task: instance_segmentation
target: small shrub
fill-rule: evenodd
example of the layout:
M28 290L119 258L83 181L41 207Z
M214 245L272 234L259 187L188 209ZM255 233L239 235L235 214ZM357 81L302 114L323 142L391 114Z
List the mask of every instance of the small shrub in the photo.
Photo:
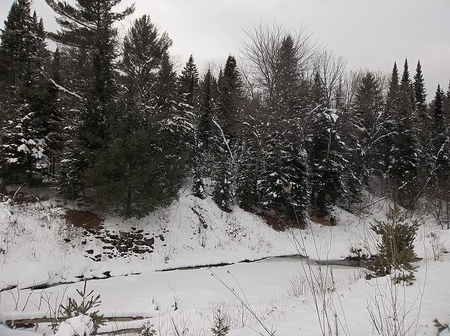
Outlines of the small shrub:
M156 332L154 324L148 321L147 320L144 324L143 329L139 332L139 336L156 336Z
M378 221L371 228L376 234L381 235L381 241L377 245L379 253L375 258L367 263L367 267L371 272L369 276L379 277L384 276L393 273L395 282L399 282L403 281L408 282L414 280L414 273L415 268L411 263L416 257L414 250L414 241L419 225L418 221L408 224L409 217L406 212L402 211L399 206L395 205L389 209L386 222Z
M98 310L94 311L90 311L94 308L99 306L101 302L100 295L94 297L92 289L88 294L87 291L87 280L84 284L83 290L77 290L78 295L81 297L81 302L79 303L73 298L69 298L66 305L61 304L59 310L59 315L57 319L52 324L52 328L54 332L57 329L60 323L71 318L83 315L90 317L93 324L92 330L92 334L96 334L96 333L101 325L105 324L104 320L103 315L99 314Z
M230 327L229 318L219 309L217 309L214 313L214 325L211 329L212 332L214 336L225 336L229 333Z

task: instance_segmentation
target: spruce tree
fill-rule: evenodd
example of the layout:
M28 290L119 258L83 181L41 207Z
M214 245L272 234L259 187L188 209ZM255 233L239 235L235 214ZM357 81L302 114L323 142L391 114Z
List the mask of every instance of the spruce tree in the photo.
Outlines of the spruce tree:
M215 116L216 110L217 101L215 99L217 95L215 91L217 86L216 81L214 77L211 72L211 69L208 69L202 80L201 87L200 110L199 122L198 129L198 136L201 143L202 150L205 152L209 152L212 148L213 144L213 139L215 131L215 126L213 122Z
M224 209L229 208L234 203L234 199L236 187L236 174L240 163L236 159L237 156L242 157L239 153L243 147L239 137L240 129L240 121L242 121L243 107L243 101L242 85L237 65L236 60L233 56L229 56L224 67L219 76L218 83L218 102L215 126L218 132L214 151L215 161L217 164L213 175L215 180L214 194L214 198L217 204Z
M354 133L349 129L349 136L354 138L354 142L358 144L360 156L358 160L359 164L358 173L366 183L368 178L375 175L380 177L383 172L379 166L379 162L383 161L381 142L384 136L383 132L386 120L386 116L384 112L384 99L381 85L373 72L367 71L361 78L356 88L354 99L351 104L351 109L353 116L351 121L354 128Z
M197 68L194 59L193 55L190 56L179 78L179 92L184 102L194 110L196 110L198 103L199 80L199 76Z
M431 104L432 121L431 122L431 143L429 156L433 163L430 168L431 180L431 187L439 194L434 196L442 197L442 192L447 189L450 182L450 176L449 172L450 166L450 158L449 129L447 125L448 116L446 116L444 107L445 101L445 95L439 84L438 86L434 98Z
M419 158L421 154L417 132L415 128L417 124L415 117L414 104L414 93L412 84L409 75L408 64L405 60L403 75L398 90L397 97L397 101L392 117L394 122L393 126L392 143L390 150L390 161L389 172L392 196L404 206L410 208L414 207L415 199L417 195L419 182L418 178L419 174L418 170Z
M32 185L41 183L47 179L48 174L56 173L49 162L61 145L57 133L61 132L56 124L59 112L57 106L58 97L56 88L41 71L49 60L49 54L46 48L44 27L42 19L39 20L36 13L31 14L31 2L22 0L14 2L5 24L6 29L2 30L0 52L5 76L2 84L5 89L5 121L3 125L2 144L3 149L1 171L2 176L10 183L25 183Z
M191 55L186 63L178 80L178 89L179 97L181 100L182 107L186 112L191 114L192 118L192 125L198 130L200 110L199 102L200 96L199 74L195 63L193 55ZM197 197L203 199L206 197L204 177L205 172L204 169L201 154L201 145L198 132L196 132L190 137L191 157L188 163L192 172L192 194Z
M414 93L416 114L420 123L427 124L427 111L426 92L424 79L423 75L420 61L418 61L415 74L413 80Z

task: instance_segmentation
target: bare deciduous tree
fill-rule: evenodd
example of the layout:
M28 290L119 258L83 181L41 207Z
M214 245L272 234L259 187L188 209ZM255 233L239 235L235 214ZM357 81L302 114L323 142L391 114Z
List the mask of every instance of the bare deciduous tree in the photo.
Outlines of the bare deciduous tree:
M265 99L273 99L279 67L278 61L280 49L284 40L289 36L293 39L293 45L296 64L299 73L305 74L310 70L317 48L317 43L312 38L312 33L307 32L303 27L296 32L287 31L283 26L274 24L260 24L251 28L251 30L245 32L248 39L242 42L241 52L246 60L246 71L248 75L247 79L250 85L259 91L263 92Z

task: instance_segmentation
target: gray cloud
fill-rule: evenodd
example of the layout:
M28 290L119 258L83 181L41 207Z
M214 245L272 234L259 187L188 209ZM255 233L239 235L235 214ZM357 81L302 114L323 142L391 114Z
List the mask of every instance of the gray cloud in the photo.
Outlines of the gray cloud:
M207 61L222 64L229 54L238 54L241 39L245 39L244 30L248 30L253 25L263 22L275 22L293 30L305 27L323 44L348 60L348 69L366 68L390 72L395 61L402 67L405 57L409 60L411 76L413 75L416 63L420 59L426 82L429 100L433 97L438 83L446 90L450 79L450 21L448 17L450 10L450 1L446 0L423 1L419 0L375 0L371 1L355 0L136 0L136 17L147 13L161 30L167 32L174 42L171 52L179 58L182 65L192 53L201 69ZM53 14L43 0L35 0L34 4L38 14L43 17L47 29L56 29ZM0 4L0 18L5 19L13 1L2 0ZM124 31L132 20L128 20L119 27ZM134 1L124 0L120 6L124 7Z

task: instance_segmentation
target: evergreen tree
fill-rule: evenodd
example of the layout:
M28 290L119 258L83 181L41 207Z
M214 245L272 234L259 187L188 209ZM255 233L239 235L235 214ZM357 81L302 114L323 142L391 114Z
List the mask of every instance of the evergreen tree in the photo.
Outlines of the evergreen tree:
M431 136L430 157L434 163L431 167L430 175L432 173L432 187L438 192L446 189L450 181L449 168L450 170L450 157L449 130L447 124L447 117L445 114L444 104L445 100L445 95L439 84L438 86L434 98L431 104L432 119Z
M242 86L236 60L233 56L229 56L224 67L219 76L218 83L218 96L216 128L218 132L214 153L216 165L214 176L215 181L214 194L214 198L217 204L223 208L229 208L234 201L236 185L236 174L239 162L236 161L236 156L240 156L240 152L242 145L240 141L240 121L242 121L243 107L244 100L242 90Z
M87 174L87 170L95 168L97 158L107 147L110 133L107 123L114 111L114 105L117 93L115 56L117 30L114 26L115 22L122 20L134 11L134 6L128 7L123 12L114 12L112 8L119 4L121 0L77 0L74 6L64 1L46 0L47 4L58 14L56 20L62 29L58 32L48 34L51 38L60 44L76 48L79 54L85 52L87 60L83 66L90 70L89 77L85 78L85 83L82 87L84 91L76 93L83 98L81 109L80 122L77 128L78 139L74 146L78 154L73 156L78 160L72 163L76 168L71 170L76 172L75 183L83 182L84 187L90 187L92 182L88 177L96 174L92 173Z
M241 119L243 104L243 96L242 85L239 72L237 66L236 59L230 55L227 59L222 75L219 80L219 115L218 117L225 135L227 139L231 141L232 139L236 138L239 127L239 120Z
M120 65L121 70L125 73L123 77L124 83L129 95L134 97L139 108L144 111L155 102L153 101L155 90L154 85L157 81L156 74L156 69L160 68L165 57L167 57L169 47L173 44L167 33L160 33L157 27L153 24L148 16L145 15L135 20L124 39L123 46L123 59ZM160 105L161 101L156 104Z
M194 110L196 109L198 102L199 78L198 71L192 55L191 54L185 66L182 71L181 75L179 79L179 90L180 94L184 100L184 102Z
M425 83L424 80L420 61L418 61L415 75L413 79L414 96L415 102L415 106L416 114L420 123L427 124L427 108Z
M186 112L191 114L192 124L198 131L199 116L200 112L199 102L200 88L198 71L192 55L191 55L186 63L178 80L179 97L181 100L182 107ZM205 169L204 170L201 154L201 146L198 132L195 132L190 138L191 142L190 144L192 156L189 161L192 172L192 177L193 181L192 190L193 195L202 199L206 197L204 177Z
M33 68L32 59L36 52L37 46L36 37L37 35L35 18L31 14L31 0L17 0L13 2L6 21L4 21L4 28L1 32L1 45L0 52L2 67L6 73L5 81L7 85L14 88L21 84L26 84L30 82L31 78L31 72Z
M326 101L323 84L319 74L316 73L312 89L311 124L311 129L309 130L307 147L310 169L311 204L314 212L318 217L324 217L330 214L330 210L336 203L342 190L342 183L340 179L342 168L342 158L339 147L340 145L340 139L336 131L335 124L337 117L333 110L328 107Z
M2 33L2 43L0 48L1 58L6 75L3 83L6 93L6 102L5 109L7 113L3 127L2 146L2 158L1 175L11 183L26 183L30 185L42 182L49 173L55 174L54 165L50 164L51 159L61 147L59 136L62 130L57 125L59 111L57 107L58 94L56 88L46 77L42 72L42 67L48 62L49 54L46 48L44 27L42 19L38 20L36 13L31 14L31 2L22 0L14 2Z
M419 158L421 154L417 135L417 131L414 127L417 125L415 117L414 104L414 93L412 84L409 76L408 63L405 61L404 69L397 95L397 102L393 111L393 119L394 123L393 127L392 144L390 151L390 160L389 173L392 190L391 190L393 197L404 206L411 208L414 206L416 196L418 191L417 186L419 185L418 174L418 170Z
M356 171L363 179L366 183L369 177L375 175L381 176L382 172L378 162L383 162L381 142L384 136L383 132L386 120L383 95L381 85L373 73L368 70L362 77L357 86L355 96L350 108L353 113L352 124L354 127L354 132L348 130L350 136L357 145L360 156L357 160L359 161L359 166Z
M216 105L217 103L215 98L216 94L216 80L212 74L210 69L208 69L202 80L201 87L201 96L200 115L198 129L198 136L202 147L204 151L208 152L213 144L213 137L215 132L214 127L216 127L213 122L216 110Z
M110 142L107 143L107 148L100 153L94 166L86 172L86 178L93 187L90 197L100 209L104 210L112 208L125 218L134 217L140 218L159 207L170 204L178 192L185 165L188 149L186 138L192 131L188 122L179 107L176 84L177 78L167 50L170 39L164 34L158 39L159 33L146 16L136 20L125 38L122 66L124 70L122 80L125 90L120 94L117 106L112 109L107 122ZM143 53L142 50L155 50L153 53ZM150 30L154 38L148 38ZM165 47L161 49L161 40Z

